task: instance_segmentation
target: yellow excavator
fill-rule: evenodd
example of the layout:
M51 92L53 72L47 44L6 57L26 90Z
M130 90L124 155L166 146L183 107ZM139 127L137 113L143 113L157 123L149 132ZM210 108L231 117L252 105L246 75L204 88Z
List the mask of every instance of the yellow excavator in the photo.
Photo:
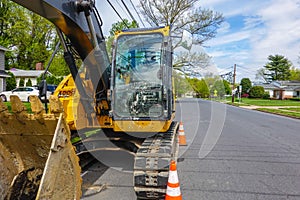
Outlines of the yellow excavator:
M134 178L134 188L138 199L159 199L164 198L167 184L169 165L172 159L176 159L178 148L177 133L178 123L174 121L175 109L172 75L172 49L170 27L142 28L124 30L116 33L112 49L112 62L109 61L104 38L101 28L102 22L93 0L12 0L47 19L56 26L61 45L64 50L64 57L71 73L59 85L49 101L49 108L47 114L38 97L30 96L31 113L27 112L26 108L16 95L11 97L11 110L0 100L0 199L80 199L81 193L81 171L79 158L85 153L89 153L96 157L99 153L125 151L133 156L132 170ZM82 60L82 66L75 66L78 58ZM41 85L41 92L43 92L45 85ZM116 160L120 157L109 157ZM78 139L72 143L70 139Z

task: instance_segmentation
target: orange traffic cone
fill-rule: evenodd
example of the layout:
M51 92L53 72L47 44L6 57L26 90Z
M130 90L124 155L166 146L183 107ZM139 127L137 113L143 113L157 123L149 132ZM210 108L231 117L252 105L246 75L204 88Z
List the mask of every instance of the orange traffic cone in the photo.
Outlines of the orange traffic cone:
M174 160L172 160L171 163L169 173L167 188L166 193L165 200L182 200L182 196L181 194L179 182L176 166L176 164Z
M183 124L181 121L179 127L178 133L179 131L179 145L182 146L186 146L187 144L185 135L184 131Z

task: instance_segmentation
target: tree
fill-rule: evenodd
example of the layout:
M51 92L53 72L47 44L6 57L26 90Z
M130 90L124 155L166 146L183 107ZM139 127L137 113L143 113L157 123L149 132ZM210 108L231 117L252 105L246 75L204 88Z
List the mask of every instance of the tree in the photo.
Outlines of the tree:
M25 79L24 78L20 78L19 85L19 87L23 87L25 83Z
M63 79L63 77L57 77L53 75L49 76L51 75L46 75L45 79L47 83L47 84L51 84L58 85ZM42 75L37 78L37 82L40 83L43 77L43 75Z
M210 61L210 56L209 56L204 52L192 52L194 53L188 52L179 52L175 57L173 65L173 68L180 71L184 73L184 67L187 66L195 68L205 68L209 65Z
M31 79L28 79L27 83L26 81L26 86L32 86L32 82Z
M193 91L192 87L189 83L186 77L181 73L177 72L174 69L173 74L175 89L175 93L177 97L181 97L182 96L188 92L192 92Z
M199 1L195 0L170 0L166 1L162 0L140 0L140 6L142 9L142 13L148 23L152 26L170 26L173 32L177 35L181 35L184 29L193 35L194 43L202 45L206 41L216 36L216 32L220 25L224 20L222 14L215 12L211 10L193 6ZM176 47L179 43L175 44L175 48Z
M264 96L265 92L263 87L261 86L254 86L250 89L249 93L249 97L254 98L262 98Z
M215 95L215 91L218 97L223 97L227 94L230 94L231 93L231 89L228 81L224 80L216 80L210 89L210 93L211 95Z
M6 51L6 64L5 68L8 69L15 67L23 69L34 69L36 63L40 62L45 63L51 53L53 49L53 42L56 37L55 27L49 22L43 18L22 7L17 4L7 0L3 0L3 4L1 1L0 10L1 8L0 17L0 45L12 50L14 51Z
M249 78L245 78L241 79L240 85L242 86L242 94L248 94L250 89L252 86L251 82Z
M208 98L209 96L209 89L207 84L205 80L203 79L200 80L196 78L187 78L187 79L189 83L193 89L197 96L198 97L204 98Z
M264 82L268 83L272 81L270 77L267 76L268 72L265 68L262 68L258 69L256 73L256 77L255 78L259 80L263 80Z
M290 80L295 80L300 81L300 69L298 69L294 67L290 70L291 77L290 75Z
M132 28L138 28L138 23L135 21L130 22L129 20L125 19L122 20L124 21L114 23L109 31L110 35L107 39L106 42L106 48L109 56L111 57L112 47L112 45L114 38L115 33L122 30Z
M228 95L232 93L232 88L231 90L230 84L227 80L223 80L224 90L225 88L225 94Z
M266 75L268 78L269 76L272 81L277 80L289 80L291 74L290 73L290 69L292 65L290 61L288 59L281 55L270 55L268 58L269 62L264 66L266 70L268 70L269 74L268 72Z
M9 72L7 73L11 76L7 78L6 79L6 91L10 91L16 88L16 79L13 73Z

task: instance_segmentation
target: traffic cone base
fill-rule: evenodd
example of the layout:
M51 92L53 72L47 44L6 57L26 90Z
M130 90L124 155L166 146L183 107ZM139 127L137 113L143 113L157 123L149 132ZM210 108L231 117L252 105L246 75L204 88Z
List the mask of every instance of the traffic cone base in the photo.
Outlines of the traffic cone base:
M174 160L172 160L171 163L169 173L167 188L166 193L165 200L182 200L182 196L181 193L180 188L177 171L176 166L176 164Z
M182 146L186 146L187 145L186 138L184 131L183 124L184 123L180 122L178 133L179 132L178 140L179 138L179 145Z
M167 190L165 198L165 200L180 200L182 199L181 190L180 192L180 187L174 188L170 188L172 187L167 186Z

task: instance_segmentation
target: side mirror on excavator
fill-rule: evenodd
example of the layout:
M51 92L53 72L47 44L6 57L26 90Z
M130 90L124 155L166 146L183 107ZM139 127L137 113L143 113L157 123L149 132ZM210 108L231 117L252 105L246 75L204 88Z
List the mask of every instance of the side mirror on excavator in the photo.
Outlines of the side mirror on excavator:
M188 50L192 50L191 49L193 42L193 37L191 33L185 30L183 30L181 39L180 43L180 47L181 46L186 49Z

